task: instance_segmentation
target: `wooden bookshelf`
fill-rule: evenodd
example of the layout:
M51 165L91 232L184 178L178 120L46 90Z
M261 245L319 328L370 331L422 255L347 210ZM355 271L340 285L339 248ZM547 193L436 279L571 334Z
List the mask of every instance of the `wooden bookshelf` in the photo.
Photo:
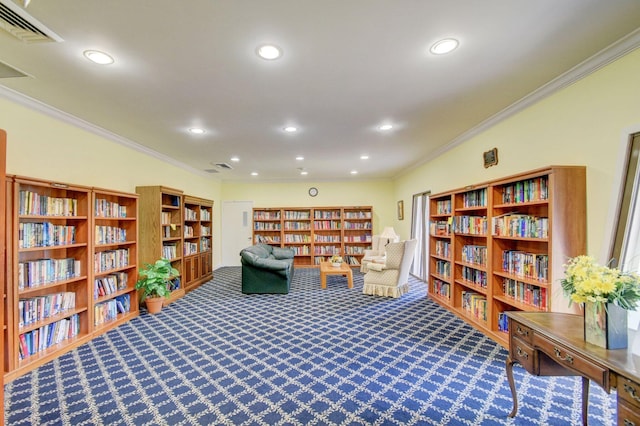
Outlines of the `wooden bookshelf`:
M351 207L336 206L332 207L301 207L253 208L253 238L254 244L259 242L268 244L278 247L284 247L293 249L295 253L295 265L302 267L319 266L320 262L335 254L343 256L348 263L354 266L359 266L365 250L371 248L372 234L372 210L371 206Z
M135 286L138 276L137 272L138 226L138 195L96 188L92 190L92 210L94 235L93 254L93 280L92 309L90 313L90 321L93 325L95 332L101 333L124 323L139 314L138 295Z
M186 195L184 197L184 286L186 291L190 291L196 288L203 283L208 281L213 278L212 267L212 213L213 201Z
M171 295L166 299L165 306L185 295L184 283L184 275L183 236L184 232L183 211L183 191L162 186L137 186L136 191L139 196L139 216L145 219L140 222L139 237L139 262L141 266L148 263L152 263L161 258L166 258L170 260L173 267L179 271L179 275L173 278Z
M90 340L93 335L91 308L92 280L91 255L93 238L91 214L91 188L24 177L12 176L8 180L6 199L7 208L11 215L11 223L7 233L7 276L10 282L7 286L7 338L5 380L11 380ZM53 303L56 299L63 309L38 314L35 306L46 301Z
M504 346L508 345L505 311L535 311L572 312L560 286L565 260L586 252L586 168L579 166L552 166L430 196L429 281L429 296Z

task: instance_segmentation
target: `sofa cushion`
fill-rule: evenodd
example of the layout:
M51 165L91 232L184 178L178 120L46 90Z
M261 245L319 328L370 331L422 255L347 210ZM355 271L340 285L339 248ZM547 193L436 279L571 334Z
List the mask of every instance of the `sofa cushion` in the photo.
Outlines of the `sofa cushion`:
M271 253L271 249L270 251L271 246L263 244L257 244L245 248L241 251L241 255L245 252L251 253L257 257L264 258L268 258Z
M277 247L273 247L272 250L272 254L275 259L290 259L294 258L294 251L291 249L286 249Z

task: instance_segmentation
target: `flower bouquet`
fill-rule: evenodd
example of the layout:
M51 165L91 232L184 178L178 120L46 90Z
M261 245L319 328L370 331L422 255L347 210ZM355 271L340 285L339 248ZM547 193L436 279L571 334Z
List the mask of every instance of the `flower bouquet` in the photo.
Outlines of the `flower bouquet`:
M565 266L565 276L561 282L564 293L570 297L570 303L580 303L584 305L585 325L585 339L589 342L608 349L623 348L627 345L627 310L634 310L640 301L640 277L634 273L624 272L618 269L597 264L592 257L583 255L570 259Z
M336 267L340 267L343 262L343 258L339 255L336 254L332 255L329 261L331 262L332 266Z

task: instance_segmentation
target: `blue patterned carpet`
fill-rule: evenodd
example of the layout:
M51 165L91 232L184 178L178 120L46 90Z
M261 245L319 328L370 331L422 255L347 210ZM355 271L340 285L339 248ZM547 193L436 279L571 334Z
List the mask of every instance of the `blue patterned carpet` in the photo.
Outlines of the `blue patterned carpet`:
M348 289L343 277L329 276L327 290L320 289L318 269L298 269L289 295L243 295L240 290L240 267L216 269L214 279L154 316L145 314L5 386L5 414L8 425L487 425L555 425L580 424L580 380L575 378L537 378L515 367L515 378L521 401L517 418L507 419L512 403L504 371L505 350L426 298L424 284L412 280L410 293L397 300L362 295L362 274L354 273L354 289ZM614 424L616 400L595 385L591 387L589 424L593 425Z

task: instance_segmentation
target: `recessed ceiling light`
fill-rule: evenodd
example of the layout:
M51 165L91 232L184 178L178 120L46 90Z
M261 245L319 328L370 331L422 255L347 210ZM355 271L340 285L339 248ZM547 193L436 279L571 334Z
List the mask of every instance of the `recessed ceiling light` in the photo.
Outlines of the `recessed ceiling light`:
M258 172L251 172L251 176L258 176Z
M201 128L191 128L190 127L189 132L193 134L200 135L205 133L205 130Z
M234 156L229 159L233 162L239 162L240 160L240 158L236 156Z
M103 52L94 50L88 50L83 52L84 56L88 59L95 63L102 65L106 65L114 63L114 59L109 55Z
M308 172L303 170L303 171L300 172L301 175L308 175Z
M305 159L304 158L303 156L297 156L296 159L297 161L301 161Z
M357 170L353 170L349 173L353 175L359 174L358 173L358 171Z
M360 159L365 160L369 159L369 156L367 155L362 155L361 154Z
M432 53L438 55L449 53L457 48L459 44L458 40L450 38L444 39L438 41L431 46L430 51Z
M383 124L378 127L379 130L383 131L387 131L392 129L393 127L393 125L389 124Z
M258 47L256 51L258 55L262 58L266 60L274 60L279 58L282 56L282 52L280 48L274 45L266 44Z
M298 130L297 127L293 126L287 126L283 128L284 131L288 133L293 133L297 131Z

